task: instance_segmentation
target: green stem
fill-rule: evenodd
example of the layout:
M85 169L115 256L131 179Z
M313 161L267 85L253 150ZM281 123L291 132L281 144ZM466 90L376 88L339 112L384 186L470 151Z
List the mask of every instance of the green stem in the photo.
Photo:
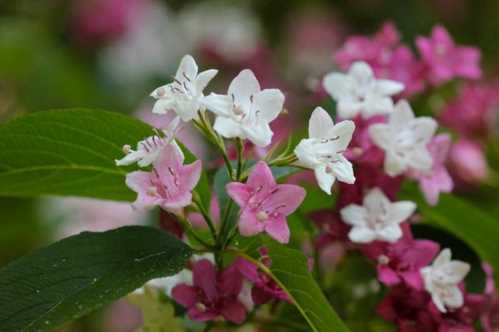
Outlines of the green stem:
M177 215L177 218L182 226L185 232L192 236L193 237L200 243L207 248L212 249L213 249L213 245L210 244L205 241L196 234L188 220L186 220L183 216Z
M208 212L201 201L200 200L199 195L195 192L193 199L194 204L195 204L199 211L202 215L210 230L212 237L216 244L217 239L217 235L213 220L211 218Z
M243 142L239 136L236 140L237 154L237 165L236 180L239 181L242 174L243 166L243 162L244 146Z

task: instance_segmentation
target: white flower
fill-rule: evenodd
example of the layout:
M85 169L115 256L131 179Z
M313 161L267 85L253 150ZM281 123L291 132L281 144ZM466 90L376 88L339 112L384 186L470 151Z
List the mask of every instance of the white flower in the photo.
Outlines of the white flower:
M348 224L353 226L349 233L349 237L352 242L363 243L368 243L376 240L394 243L402 237L402 231L399 225L414 213L416 207L415 203L409 201L391 202L388 199L379 188L374 188L363 198L363 205L351 204L347 206L340 211L343 221Z
M176 143L174 139L176 132L178 131L179 117L176 117L171 121L166 129L162 131L164 136L154 135L138 142L136 150L132 150L130 146L128 145L123 146L123 152L127 155L119 160L115 160L116 166L123 166L132 164L136 162L141 167L146 167L152 164L157 158L161 150L168 144L173 144L179 151L183 155L182 151Z
M173 110L184 121L189 121L197 117L197 111L202 108L203 91L211 79L216 75L218 71L214 69L204 71L198 74L198 67L193 57L189 55L185 55L182 59L173 82L160 87L154 90L150 95L157 100L153 108L152 113L163 114Z
M437 124L435 120L430 117L423 117L415 118L412 109L406 100L400 100L395 107L395 111L390 114L388 123L384 124L374 124L369 129L369 133L371 138L374 143L385 151L385 156L384 167L387 174L391 176L397 176L409 169L424 171L429 170L432 165L432 158L427 148L428 143L434 134L437 128Z
M294 152L298 160L299 165L314 170L315 176L320 187L326 193L331 194L331 189L336 179L343 182L351 184L355 182L352 165L342 154L350 143L355 127L352 121L343 121L335 125L328 113L322 107L317 107L313 112L309 121L309 138L301 140Z
M444 249L434 261L432 265L421 269L421 274L424 281L425 288L431 295L434 303L441 312L446 313L447 311L446 307L450 309L455 309L461 307L464 302L463 295L458 285L466 276L470 269L470 265L464 262L456 260L451 261L451 253L450 249Z
M248 139L256 145L260 147L264 147L270 144L273 133L270 128L269 123L273 121L283 109L284 97L283 93L278 89L267 89L261 90L259 82L251 70L245 69L238 74L233 80L229 86L227 95L211 94L205 98L206 107L211 111L217 115L214 125L214 129L222 136L228 138L238 137L244 139Z
M354 62L347 73L349 74L344 74L335 72L327 74L323 80L323 86L330 96L337 101L337 107L338 115L342 118L353 118L360 113L365 118L380 114L385 114L390 113L393 109L393 102L390 96L400 93L404 88L403 84L395 81L383 79L376 79L370 66L364 62Z

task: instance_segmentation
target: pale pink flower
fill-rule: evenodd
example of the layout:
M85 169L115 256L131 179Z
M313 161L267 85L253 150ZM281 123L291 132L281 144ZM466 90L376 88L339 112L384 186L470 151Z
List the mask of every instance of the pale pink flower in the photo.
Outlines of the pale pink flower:
M428 71L427 76L428 81L434 85L440 85L456 77L471 79L477 79L481 77L481 70L479 65L480 57L480 51L474 47L460 46L456 45L447 31L443 26L435 26L430 37L417 37L416 44Z
M409 175L413 178L418 180L421 189L427 202L431 205L437 205L440 192L450 193L453 188L453 182L451 177L449 174L445 165L451 146L451 140L449 135L445 134L441 134L434 137L427 146L432 158L432 168L428 171L410 171Z
M483 147L480 144L466 138L463 138L452 145L449 158L452 174L462 181L468 183L474 183L484 181L488 176L488 166Z
M286 216L294 212L304 199L306 193L304 189L298 186L289 184L277 184L270 169L265 162L259 162L254 168L249 177L246 183L232 182L227 185L227 191L229 195L241 208L239 224L239 230L242 236L251 236L265 231L273 238L279 242L286 243L289 241L290 233L287 223Z
M126 182L127 186L138 194L134 206L138 208L157 205L167 210L175 211L190 204L192 200L192 191L199 180L201 172L201 163L199 160L189 165L183 165L184 158L175 146L171 145L167 145L161 152L157 160L153 164L152 172L136 171L127 175Z

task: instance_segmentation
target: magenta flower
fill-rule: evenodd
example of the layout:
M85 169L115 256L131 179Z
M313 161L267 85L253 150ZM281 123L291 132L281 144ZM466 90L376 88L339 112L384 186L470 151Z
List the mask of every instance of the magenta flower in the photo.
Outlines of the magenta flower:
M306 193L304 189L298 186L289 184L276 184L275 180L270 169L265 162L258 162L250 174L246 183L232 182L227 184L226 188L229 195L241 208L239 223L239 232L244 236L251 236L265 231L267 233L278 242L285 243L289 242L290 232L287 223L286 216L294 212L304 199Z
M423 289L423 281L420 273L420 269L430 264L435 256L439 251L439 245L433 241L427 240L414 240L408 225L404 225L403 230L404 235L398 242L391 244L384 242L377 242L364 246L362 249L365 254L378 262L377 269L378 277L379 281L388 286L393 286L403 282L408 286L419 291Z
M187 313L190 319L198 321L208 321L220 316L224 317L227 320L240 325L246 317L246 307L238 300L238 296L242 288L242 276L234 264L221 272L217 272L214 265L208 259L203 259L193 264L193 286L183 283L175 286L172 291L172 298L187 309Z
M127 175L126 180L127 186L138 194L134 206L138 208L157 205L167 210L175 211L190 204L192 200L192 191L199 180L201 172L201 163L199 160L189 165L183 165L184 158L178 149L172 145L167 145L161 152L157 159L153 164L152 172L136 171Z
M254 264L242 258L238 258L234 264L243 276L254 284L251 293L252 301L257 305L263 304L273 299L288 301L289 299L287 295L272 278L262 271ZM270 258L267 255L267 250L263 247L260 251L262 258L262 262L269 268L271 264Z
M429 82L435 85L440 85L456 77L471 79L477 79L481 77L481 70L479 65L480 57L480 51L473 47L457 47L451 37L443 26L434 26L431 37L418 37L416 43L419 51L428 71L427 75Z
M409 172L410 176L418 180L421 189L427 202L431 205L437 205L440 192L450 193L453 188L453 181L446 168L445 163L450 151L451 143L450 135L445 134L441 134L434 137L427 146L428 149L432 157L432 168L428 171L417 171Z

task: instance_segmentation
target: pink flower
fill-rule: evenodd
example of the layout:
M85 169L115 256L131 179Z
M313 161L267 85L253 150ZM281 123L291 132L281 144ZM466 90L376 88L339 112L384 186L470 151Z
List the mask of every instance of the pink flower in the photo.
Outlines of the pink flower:
M367 256L378 262L377 269L379 281L388 286L393 286L403 282L408 286L417 290L423 290L423 281L420 273L420 269L430 264L435 256L439 251L439 245L433 241L427 240L414 240L407 224L403 226L404 235L398 242L391 244L384 242L375 242L365 246L361 249Z
M460 91L459 95L445 106L441 114L440 118L443 124L456 130L461 134L469 137L486 138L494 129L499 111L499 99L498 84L497 83L483 84L469 83L464 85Z
M477 79L481 77L481 70L479 65L480 57L480 51L473 47L457 47L451 37L443 26L435 26L432 31L432 35L428 38L424 37L417 37L416 44L427 69L428 81L434 85L440 85L456 77L471 79Z
M202 259L193 264L193 286L182 283L175 286L172 291L172 298L187 309L187 313L190 319L198 321L209 321L221 316L230 321L237 324L241 324L244 320L246 316L246 307L238 300L238 296L242 288L242 276L234 264L223 271L217 272L214 265L208 259Z
M451 140L449 135L445 134L441 134L434 137L427 146L432 158L432 168L428 171L415 171L409 172L410 176L418 180L421 189L427 202L431 205L437 205L440 192L450 193L453 188L453 181L446 168L445 163L448 156L451 145Z
M167 210L173 211L189 205L192 200L192 191L199 180L201 172L201 163L199 160L189 165L183 165L184 158L177 148L172 145L168 145L161 151L157 160L153 164L152 172L136 171L127 175L126 180L127 186L138 194L134 206L138 208L157 205Z
M255 305L263 304L273 299L288 301L288 297L287 295L272 278L262 271L254 264L242 258L238 258L234 264L235 264L243 276L254 284L251 293L252 299ZM262 262L268 267L270 267L271 263L265 248L261 248L260 252L262 256Z
M339 66L344 70L348 69L353 62L358 61L364 61L370 65L374 72L376 77L394 80L403 83L405 87L404 94L409 95L422 91L424 89L423 72L423 67L408 47L400 43L400 37L398 32L392 23L385 23L377 33L370 38L363 36L353 36L347 39L346 43L335 55L335 59Z
M458 180L468 183L473 183L480 182L486 179L488 175L488 166L484 151L481 145L466 138L459 139L459 141L452 145L449 158L451 169Z
M289 241L290 233L287 223L286 216L294 212L304 199L306 193L304 189L298 186L289 184L276 184L270 168L268 167L266 163L261 161L255 166L246 183L232 182L228 184L226 188L229 195L241 208L239 224L239 230L242 236L251 236L265 231L273 238L279 242L286 243Z

